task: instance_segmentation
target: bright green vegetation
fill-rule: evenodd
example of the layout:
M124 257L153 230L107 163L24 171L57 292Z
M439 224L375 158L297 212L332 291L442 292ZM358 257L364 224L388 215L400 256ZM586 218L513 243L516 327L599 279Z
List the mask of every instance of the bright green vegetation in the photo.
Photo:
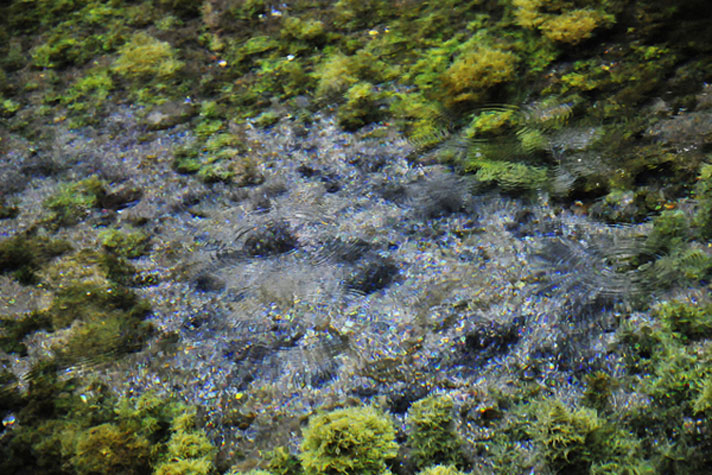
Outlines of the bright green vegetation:
M370 407L356 407L354 408L342 409L314 416L310 419L308 427L304 431L300 457L306 474L328 474L333 473L356 474L380 474L386 471L386 461L396 456L398 447L395 441L395 432L392 423L386 414Z
M83 383L75 379L58 378L57 373L58 368L53 362L41 362L33 370L28 392L20 397L10 390L0 392L0 406L15 409L18 418L17 426L3 435L4 440L0 448L0 469L4 473L19 473L27 470L39 474L85 474L108 473L143 474L207 474L212 472L214 449L203 432L196 425L195 411L179 403L153 395L145 395L138 398L118 398L101 382Z
M421 469L436 463L446 465L462 465L464 460L461 450L461 441L456 431L453 400L444 395L433 395L416 402L409 409L406 421L408 428L408 445L411 449L410 453L415 466Z
M418 472L418 475L464 475L464 472L460 471L455 467L451 465L435 465Z
M195 119L192 127L202 139L224 131L229 122L258 117L257 124L268 127L276 117L270 107L299 96L311 97L318 108L330 107L342 127L351 131L373 122L391 121L404 130L418 147L429 148L456 131L477 144L454 163L487 183L515 192L546 188L557 159L552 153L553 129L537 127L561 105L570 105L569 125L600 126L600 137L589 146L592 155L615 156L616 173L610 173L609 164L592 161L590 170L580 174L567 194L572 198L594 198L634 187L655 168L672 171L660 186L673 198L683 193L678 184L696 173L700 157L689 160L670 159L667 144L637 144L634 140L660 119L651 113L639 114L641 105L660 91L672 91L671 109L694 107L696 94L711 69L706 57L710 38L688 37L703 20L688 16L699 4L694 0L668 4L656 0L546 1L537 0L446 2L361 2L320 0L291 2L282 11L263 1L229 1L220 6L171 1L148 3L42 0L30 1L11 1L7 16L0 20L5 26L1 84L10 84L15 72L28 64L48 71L34 81L34 90L43 90L45 103L64 105L73 124L98 120L107 109L107 97L148 105L190 97L197 104L218 110ZM501 130L498 139L474 124L491 103L523 104L531 109ZM176 165L179 173L196 173L205 181L231 181L235 172L221 165L212 166L212 158ZM3 92L4 115L11 116L30 104L16 90ZM491 143L493 151L506 144L504 155L480 152ZM655 212L658 204L648 199L642 214ZM686 62L684 73L674 69ZM22 57L29 45L30 58Z
M78 223L87 217L92 209L99 207L101 203L101 199L105 194L105 184L95 176L73 183L68 184L61 186L58 192L44 201L44 206L51 212L48 221L55 226L70 226Z

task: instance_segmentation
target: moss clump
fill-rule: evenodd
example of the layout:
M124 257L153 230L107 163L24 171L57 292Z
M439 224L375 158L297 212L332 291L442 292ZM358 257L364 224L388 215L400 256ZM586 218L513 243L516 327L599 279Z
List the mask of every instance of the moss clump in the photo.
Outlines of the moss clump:
M267 468L269 473L273 475L299 475L302 471L301 463L298 457L290 452L284 447L278 446L264 455L267 460Z
M131 259L140 257L148 251L150 238L140 230L133 230L123 231L115 229L107 229L99 232L99 238L104 248L115 255Z
M483 46L474 51L461 53L445 72L443 80L454 102L473 101L479 101L485 98L485 92L492 87L510 80L514 78L518 57L512 52L496 48Z
M95 176L73 183L61 186L58 192L46 199L43 204L47 208L51 211L49 222L56 226L70 226L78 223L88 216L91 209L99 207L101 200L106 194L105 183L96 176Z
M395 441L395 432L392 424L387 415L371 407L357 407L337 410L310 418L309 425L305 430L300 457L306 475L327 474L380 474L386 471L386 461L396 456L398 447Z
M552 17L545 20L539 27L545 37L556 42L571 44L577 44L586 39L591 38L595 29L612 24L614 17L592 9L576 9Z
M315 75L319 79L316 91L316 96L321 99L331 101L340 100L343 94L360 81L376 83L388 78L393 72L389 66L367 51L361 50L353 55L346 55L340 52L336 52L326 58L318 67Z
M584 408L571 410L559 400L552 399L539 402L533 406L532 412L536 420L532 426L532 435L548 466L557 473L639 473L647 471L644 462L638 458L639 445L637 441L623 431L599 416L596 410Z
M112 358L138 349L152 332L152 326L144 320L150 309L148 303L138 298L132 290L123 286L118 280L130 280L124 269L105 254L85 251L65 257L49 266L43 275L47 288L54 291L54 296L48 308L42 312L50 319L53 331L72 326L65 342L54 349L64 365L80 361Z
M700 303L677 301L670 301L662 303L655 308L654 314L657 318L661 319L667 330L677 337L682 338L684 342L706 338L712 336L712 305L705 305Z
M546 168L529 165L523 163L504 161L476 159L469 162L466 167L466 170L475 172L475 177L480 181L487 184L499 186L506 191L531 191L544 188L548 180Z
M340 126L345 130L353 131L371 122L377 121L382 114L379 108L379 102L380 96L373 85L367 82L359 82L349 88L345 95L347 102L339 107L337 118Z
M444 395L431 395L414 403L409 409L406 421L408 428L408 444L411 456L416 467L420 469L436 464L455 465L462 466L464 462L460 439L456 432L454 414L453 416L454 406L452 399Z
M48 311L54 329L61 329L75 322L68 340L56 350L62 361L68 364L78 361L114 358L118 355L137 350L152 332L152 326L144 320L150 308L146 302L139 300L133 292L119 287L105 287L93 284L72 284L58 291Z
M534 29L539 29L546 38L555 42L575 45L591 37L596 29L604 27L610 27L615 21L615 15L606 12L612 10L611 2L591 2L587 1L567 2L536 0L514 0L515 16L518 24L525 28ZM590 5L597 8L572 8L572 5Z
M151 453L150 443L144 438L129 432L112 423L106 423L91 428L81 433L77 439L75 452L71 462L77 474L86 475L100 473L125 473L146 474L150 473L149 461Z
M172 76L183 67L183 63L177 60L175 51L168 43L159 40L142 31L133 35L129 41L119 49L119 56L112 66L112 72L132 80L141 80L157 78L167 78Z
M455 466L451 465L436 465L427 468L418 472L418 475L465 475L463 471L458 470Z
M281 37L288 39L306 41L317 45L324 42L325 28L322 21L314 19L303 19L294 16L290 16L285 19L282 24Z
M191 411L180 415L173 420L171 436L166 445L167 451L163 461L157 466L154 474L159 475L206 475L214 471L213 460L215 449L206 436L204 432L196 427L195 412Z
M85 76L79 78L73 82L61 97L61 102L67 106L72 111L82 113L90 113L96 110L102 106L109 95L114 88L114 83L108 71L102 68L91 69Z
M136 398L117 399L105 385L97 382L85 383L73 378L58 378L59 367L54 362L42 362L33 368L28 377L29 389L20 401L16 402L18 425L3 436L3 442L0 446L0 472L5 473L57 473L97 474L102 473L151 474L161 463L200 461L188 464L194 471L163 471L159 473L211 473L214 450L195 423L195 412L174 401L149 394ZM179 439L186 443L176 443Z
M688 243L691 236L688 216L682 210L663 210L653 221L653 229L646 239L646 251L653 253L669 253Z

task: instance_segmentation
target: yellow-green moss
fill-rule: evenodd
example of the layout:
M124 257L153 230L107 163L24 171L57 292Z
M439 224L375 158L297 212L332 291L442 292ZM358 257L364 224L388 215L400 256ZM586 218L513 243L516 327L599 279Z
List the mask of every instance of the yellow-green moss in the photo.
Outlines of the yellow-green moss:
M462 465L464 460L461 448L461 441L456 432L453 401L450 397L438 394L429 396L414 403L408 411L406 421L408 429L408 445L410 449L410 455L416 467L420 469L437 464L453 464Z
M434 465L418 472L418 475L465 475L465 473L459 470L453 465Z
M167 452L165 456L165 460L158 465L154 474L159 475L206 475L214 471L213 458L215 454L215 448L207 438L204 432L195 426L195 411L189 411L175 417L172 424L172 434L166 445Z
M134 80L170 77L183 67L183 63L176 58L176 53L169 43L157 39L144 32L138 32L132 36L126 44L119 48L119 55L112 67L112 71L121 76Z
M395 431L392 423L387 415L371 407L354 407L356 408L341 409L311 417L308 426L304 431L304 437L300 456L306 475L340 474L380 474L386 470L385 461L396 456L398 447L395 441Z
M345 95L347 100L345 104L341 105L337 115L337 119L342 128L346 130L355 130L369 123L377 120L381 115L378 103L381 95L376 91L374 84L363 81L355 84L349 88Z
M610 27L615 21L615 16L605 10L611 9L610 2L601 2L584 1L572 2L537 0L513 0L514 12L517 23L524 28L533 29L539 29L546 38L555 42L574 45L591 37L596 29L603 27ZM582 7L590 6L590 8L576 8L576 6Z
M483 46L474 51L462 53L445 72L443 80L454 102L458 102L474 100L481 100L487 97L483 94L492 87L510 80L514 78L518 59L514 53L496 48Z
M79 181L79 182L62 185L58 192L46 199L42 204L51 211L49 220L53 225L60 226L67 226L76 224L88 216L92 208L96 208L100 203L100 199L106 194L104 182L95 176Z
M594 30L604 25L610 25L613 21L613 16L604 14L596 10L590 9L576 9L546 19L538 26L544 36L553 41L570 44L577 44L583 40L590 38L593 34Z
M150 457L150 444L146 439L129 432L112 423L105 423L85 431L78 439L75 453L71 460L73 466L77 474L86 475L101 473L123 473L146 474L151 472L149 463Z

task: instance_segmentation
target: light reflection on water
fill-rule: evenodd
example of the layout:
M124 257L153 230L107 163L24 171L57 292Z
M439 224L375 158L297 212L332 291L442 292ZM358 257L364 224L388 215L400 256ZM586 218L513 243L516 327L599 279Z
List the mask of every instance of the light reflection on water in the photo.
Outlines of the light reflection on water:
M137 290L153 303L151 319L160 334L143 350L115 364L107 354L101 362L88 361L70 369L86 373L95 370L121 393L159 388L206 408L218 432L226 407L266 412L271 409L297 414L312 410L330 397L419 397L433 389L446 387L456 392L510 378L557 380L593 367L616 365L601 348L611 341L607 329L632 295L652 293L662 277L634 259L652 260L641 241L647 229L605 226L568 210L551 206L544 192L527 197L506 196L441 167L408 163L413 150L405 141L358 140L337 130L332 122L321 119L302 140L292 136L286 123L270 131L249 130L251 142L259 142L265 183L244 197L229 187L209 187L171 173L167 161L152 162L160 187L151 174L124 170L125 176L148 191L138 204L117 217L128 221L143 216L155 235L154 253L135 262L139 270L159 273L161 284ZM101 143L102 158L87 157L113 168L126 166L125 152L130 150L136 163L174 140L190 140L186 133L176 133L139 145L124 136L120 144ZM68 145L73 148L90 146L96 140L78 135ZM547 111L525 110L526 120L545 120ZM261 430L258 424L244 431L249 440ZM337 190L321 179L326 175L339 185ZM160 339L169 333L176 337L163 345ZM580 142L587 131L566 140ZM305 165L319 173L305 173Z

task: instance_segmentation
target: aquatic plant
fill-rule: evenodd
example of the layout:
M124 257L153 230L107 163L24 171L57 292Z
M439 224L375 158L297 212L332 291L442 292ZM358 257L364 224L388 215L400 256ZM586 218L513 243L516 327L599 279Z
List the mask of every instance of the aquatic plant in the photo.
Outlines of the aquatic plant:
M645 473L649 471L643 461L638 458L639 442L598 415L597 411L585 408L571 409L560 401L553 399L548 399L539 402L532 407L532 414L536 419L531 427L533 439L538 446L549 467L558 473Z
M570 4L597 7L599 2L582 1L576 2L549 2L542 0L514 0L513 5L515 9L515 17L518 23L524 28L539 29L545 37L553 41L575 45L584 40L590 38L595 30L602 27L609 27L615 22L615 16L607 11L614 10L610 2L606 2L597 9L593 8L572 8Z
M132 230L124 231L116 229L105 229L100 232L98 236L101 242L102 246L110 252L118 256L128 258L137 258L143 255L148 251L150 238L140 230Z
M300 456L305 474L380 474L386 471L386 461L396 456L398 447L395 441L395 432L392 423L386 414L372 407L353 407L355 408L339 409L310 417L308 426L303 432L303 439Z
M434 465L418 472L418 475L465 475L463 471L458 470L455 466L451 465Z
M337 120L344 130L355 130L369 123L377 120L381 115L381 111L379 107L379 100L381 95L376 91L374 86L367 82L358 82L349 88L345 95L347 102L340 106L337 115Z
M73 467L78 474L86 475L98 473L125 473L146 474L150 473L150 443L146 439L119 427L113 423L105 423L85 430L77 437L74 455L70 459Z
M158 475L206 475L214 471L213 460L216 449L210 442L203 431L197 428L195 411L187 411L173 418L172 425L172 433L166 445L165 461L158 464L154 473Z
M458 56L444 73L443 81L452 99L455 103L466 101L482 101L486 97L484 92L497 85L509 81L514 77L518 58L514 53L501 49L483 46L473 51L464 52Z
M461 441L456 431L456 423L454 415L454 404L451 398L445 395L434 394L416 402L409 408L406 419L408 436L407 441L411 456L416 467L420 469L436 464L464 466L464 459L461 447Z
M143 32L138 32L132 36L128 42L119 48L119 55L112 67L112 71L121 76L134 80L158 78L167 78L172 76L183 67L183 63L177 60L175 50L166 42L161 41Z
M265 458L267 461L267 471L273 475L299 475L302 471L301 463L298 457L290 452L285 447L279 446L265 454Z
M51 211L48 221L56 226L70 226L78 223L88 216L92 208L99 207L101 198L106 194L104 182L94 175L78 182L62 185L58 191L43 202L44 206Z

